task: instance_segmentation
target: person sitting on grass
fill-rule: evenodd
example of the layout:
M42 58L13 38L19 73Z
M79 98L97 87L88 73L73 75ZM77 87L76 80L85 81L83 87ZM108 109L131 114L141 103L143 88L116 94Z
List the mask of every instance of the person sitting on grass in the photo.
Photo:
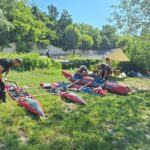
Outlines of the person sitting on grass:
M0 101L5 102L6 102L6 98L5 87L4 81L7 80L8 72L9 74L9 69L12 67L17 67L21 66L22 62L23 61L17 58L13 59L6 58L2 58L1 60L0 58ZM5 76L3 80L2 74L5 73Z
M86 66L85 65L81 65L79 69L76 70L76 74L75 72L74 78L77 78L82 79L83 77L88 75L88 71Z

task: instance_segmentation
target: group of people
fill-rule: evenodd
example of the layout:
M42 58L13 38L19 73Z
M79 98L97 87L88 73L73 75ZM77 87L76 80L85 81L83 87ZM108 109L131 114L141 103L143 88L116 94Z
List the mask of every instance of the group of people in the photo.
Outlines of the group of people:
M96 78L94 79L99 79L108 80L108 77L111 76L112 71L111 70L111 60L112 59L106 58L106 63L99 64L96 66L96 70L94 70L92 74L89 74L86 66L85 65L81 65L79 69L75 71L77 72L75 73L74 78L79 78L81 79L85 76L90 76Z
M13 59L6 58L2 58L1 60L0 58L0 101L2 102L6 102L6 99L5 86L4 82L7 78L10 68L14 67L18 67L21 66L22 62L22 60L17 58ZM108 58L106 58L106 63L103 63L96 66L96 70L91 74L89 75L92 77L101 79L108 80L108 78L111 74L111 60ZM81 80L84 76L88 76L89 74L86 66L85 65L81 65L79 69L76 72L74 76L76 78L80 78ZM5 72L5 75L3 79L2 74L4 74Z
M5 86L4 82L7 78L10 68L14 67L18 67L21 66L22 62L22 60L17 58L13 59L6 58L2 58L1 60L0 58L0 102L6 102L6 99ZM3 79L2 74L4 74L5 72L5 75Z

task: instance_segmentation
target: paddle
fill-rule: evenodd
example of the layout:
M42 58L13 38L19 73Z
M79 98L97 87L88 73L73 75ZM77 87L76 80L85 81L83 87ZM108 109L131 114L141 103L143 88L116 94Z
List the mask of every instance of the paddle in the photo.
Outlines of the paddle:
M93 83L95 80L91 81L86 84L78 89L79 91L83 88ZM98 86L99 87L101 87L109 81L105 81L105 82ZM93 88L96 89L98 88Z
M80 79L70 85L67 87L69 88L80 81L82 80Z
M19 88L16 82L9 80L5 80L6 82L10 82L15 84L17 88Z
M89 85L95 81L96 80L92 81L91 81L86 84L83 86L78 89L80 90L85 87Z
M102 87L104 85L108 82L110 81L105 80L105 82L104 82L97 87L97 88L94 88L94 90L98 89L99 88L98 87Z

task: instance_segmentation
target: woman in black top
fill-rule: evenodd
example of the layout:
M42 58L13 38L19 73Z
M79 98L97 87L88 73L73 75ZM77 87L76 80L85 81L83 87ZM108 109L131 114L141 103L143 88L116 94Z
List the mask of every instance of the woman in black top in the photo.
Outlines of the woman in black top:
M6 98L5 87L4 81L7 77L8 73L9 73L9 69L14 66L15 67L19 67L22 63L22 61L21 60L16 58L16 59L15 59L4 58L0 59L0 101L5 102L6 102ZM2 74L5 73L5 76L3 81L3 79Z

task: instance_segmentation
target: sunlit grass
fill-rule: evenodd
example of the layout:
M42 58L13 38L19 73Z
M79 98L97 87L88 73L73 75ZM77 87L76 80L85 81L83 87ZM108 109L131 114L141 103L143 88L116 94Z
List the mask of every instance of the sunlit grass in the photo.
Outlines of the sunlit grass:
M46 95L37 97L43 108L46 115L45 118L40 118L21 107L7 95L7 104L0 104L0 150L79 150L118 150L131 149L135 150L139 149L148 150L150 146L150 93L141 91L124 96L109 93L104 97L93 96L83 93L78 93L89 105L83 106L76 104L65 103L59 96L49 94L45 91L41 89L40 93L31 92L33 95L44 94ZM61 75L60 71L42 70L36 70L32 72L11 72L9 79L17 82L20 87L35 86L38 88L41 82L53 82L67 80ZM143 79L129 78L120 81L133 86L140 87L140 83L147 88L150 86L150 81ZM32 89L25 89L29 91Z

